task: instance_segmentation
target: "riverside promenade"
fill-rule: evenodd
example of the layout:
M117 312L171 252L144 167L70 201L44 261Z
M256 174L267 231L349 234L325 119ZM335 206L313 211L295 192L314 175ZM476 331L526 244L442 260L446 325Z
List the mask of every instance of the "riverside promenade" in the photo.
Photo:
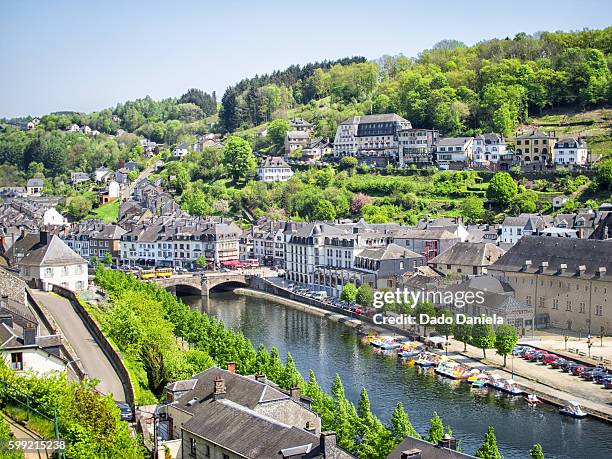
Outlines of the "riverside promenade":
M518 357L508 356L506 367L503 367L503 357L496 354L495 349L488 349L484 359L482 350L469 345L464 353L464 344L451 338L447 353L459 363L491 373L496 373L507 379L513 378L526 392L536 394L540 399L560 407L570 400L578 401L589 414L604 421L612 423L612 394L602 386L579 378L544 365L526 361ZM351 316L321 308L260 290L246 289L236 289L235 293L266 299L341 323L365 333L392 334L414 339L418 334L416 329L399 330L394 327L387 327L383 325L375 325L367 318ZM528 345L537 345L534 341L524 341Z

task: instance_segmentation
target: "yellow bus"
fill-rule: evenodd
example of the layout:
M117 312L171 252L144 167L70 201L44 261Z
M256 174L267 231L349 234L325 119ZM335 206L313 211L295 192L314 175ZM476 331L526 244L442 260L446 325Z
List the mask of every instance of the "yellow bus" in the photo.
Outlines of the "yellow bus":
M139 273L139 277L144 280L153 279L156 277L156 273L154 269L150 269L152 270L141 270Z
M172 276L173 274L173 269L171 268L160 268L155 270L156 277L159 278L168 278Z

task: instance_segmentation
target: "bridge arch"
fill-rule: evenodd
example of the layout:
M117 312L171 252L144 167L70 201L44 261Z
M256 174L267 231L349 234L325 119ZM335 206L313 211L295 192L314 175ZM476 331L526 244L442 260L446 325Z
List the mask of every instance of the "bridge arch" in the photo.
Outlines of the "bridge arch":
M235 288L243 288L248 287L248 283L246 281L238 280L229 280L216 283L208 288L209 292L233 290Z
M185 295L201 295L202 291L201 287L196 287L195 285L178 283L176 284L165 286L165 289L170 291L178 295L180 294Z

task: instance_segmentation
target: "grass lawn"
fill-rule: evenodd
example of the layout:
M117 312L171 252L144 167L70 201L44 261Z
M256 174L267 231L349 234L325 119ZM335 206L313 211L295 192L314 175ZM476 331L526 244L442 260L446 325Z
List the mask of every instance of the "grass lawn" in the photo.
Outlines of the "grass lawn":
M106 223L113 223L117 222L118 218L120 202L118 199L112 202L93 210L91 215L88 217L99 219Z

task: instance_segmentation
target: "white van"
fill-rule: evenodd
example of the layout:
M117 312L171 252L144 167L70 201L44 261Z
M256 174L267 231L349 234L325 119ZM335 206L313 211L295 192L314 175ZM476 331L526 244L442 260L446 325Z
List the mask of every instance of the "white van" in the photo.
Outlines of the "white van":
M316 291L312 296L313 298L317 300L321 300L327 297L327 292L325 291Z

